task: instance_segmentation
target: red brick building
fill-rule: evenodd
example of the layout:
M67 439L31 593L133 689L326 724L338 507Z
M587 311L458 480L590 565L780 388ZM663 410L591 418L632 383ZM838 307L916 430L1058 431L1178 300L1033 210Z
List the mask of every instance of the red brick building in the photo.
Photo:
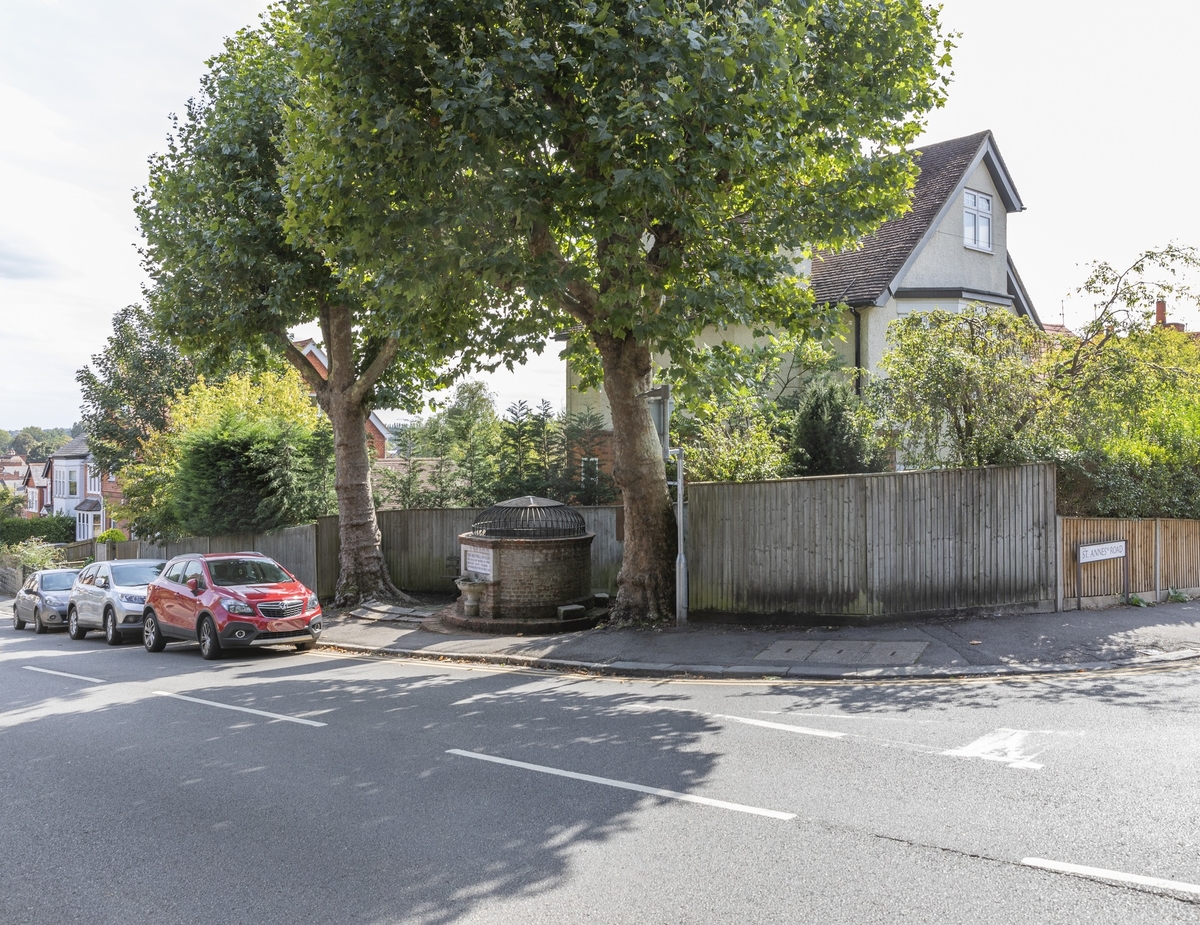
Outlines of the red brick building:
M388 429L375 412L371 412L367 422L366 429L369 444L376 459L383 459L387 454L387 441ZM311 339L299 340L292 344L302 352L313 366L324 379L328 376L328 358L324 351Z

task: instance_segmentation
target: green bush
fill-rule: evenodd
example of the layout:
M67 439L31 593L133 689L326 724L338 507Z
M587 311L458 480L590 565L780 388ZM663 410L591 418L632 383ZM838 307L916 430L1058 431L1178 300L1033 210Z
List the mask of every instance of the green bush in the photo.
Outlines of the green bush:
M96 541L101 543L120 542L124 542L127 538L122 530L115 528L111 528L104 531L97 536Z
M860 400L845 382L813 382L801 393L789 436L789 455L793 474L802 476L836 475L882 471L885 459L870 437L871 426L862 412Z
M30 519L8 519L0 520L0 545L11 545L35 538L40 539L48 543L69 543L75 541L75 518L69 515L52 515L45 517Z
M50 568L62 565L63 557L61 550L37 538L31 538L17 544L0 546L0 559L32 570Z

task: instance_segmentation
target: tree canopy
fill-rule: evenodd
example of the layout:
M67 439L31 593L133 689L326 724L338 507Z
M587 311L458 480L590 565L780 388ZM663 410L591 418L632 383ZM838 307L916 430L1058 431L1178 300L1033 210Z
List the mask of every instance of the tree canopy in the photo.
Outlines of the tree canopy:
M480 281L455 291L458 300L483 299L490 317L513 322L492 331L496 350L532 322L543 333L570 324L569 355L605 388L613 413L615 474L626 508L625 554L616 615L658 618L673 611L674 528L659 447L642 395L651 385L651 354L664 351L685 365L703 328L736 324L795 331L824 327L832 317L812 302L798 261L813 248L847 246L905 207L915 172L908 148L922 129L924 114L943 100L949 44L941 35L937 11L916 0L697 4L675 0L613 4L447 0L396 5L384 0L315 0L296 4L292 51L303 79L288 118L284 178L292 236L315 242L344 278L370 281L382 291L405 290L416 275Z
M136 459L140 443L167 425L166 410L176 393L192 384L196 378L193 363L155 329L152 315L144 306L134 305L123 309L114 316L113 329L103 350L93 356L91 365L82 367L75 376L83 395L82 422L88 435L88 447L101 471L114 474Z

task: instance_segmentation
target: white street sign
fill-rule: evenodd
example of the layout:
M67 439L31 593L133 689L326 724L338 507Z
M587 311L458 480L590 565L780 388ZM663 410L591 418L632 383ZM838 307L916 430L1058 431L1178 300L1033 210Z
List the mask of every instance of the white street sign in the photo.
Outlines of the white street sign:
M1078 563L1085 563L1125 558L1127 554L1127 541L1119 541L1110 543L1080 546L1078 550Z

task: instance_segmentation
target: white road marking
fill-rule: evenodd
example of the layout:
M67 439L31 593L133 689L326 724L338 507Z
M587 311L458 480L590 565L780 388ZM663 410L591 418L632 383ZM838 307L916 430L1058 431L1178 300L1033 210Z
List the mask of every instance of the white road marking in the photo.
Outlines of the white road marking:
M155 694L198 704L251 714L273 719L291 722L314 727L322 727L328 724L303 718L269 712L248 708L225 704L164 691L154 691Z
M1111 870L1084 866L1031 857L1022 859L1021 865L1055 872L1151 887L1180 892L1200 895L1200 885L1132 874Z
M101 679L42 668L31 666L22 666L27 670L79 680L86 681L98 684L106 684L107 682Z
M725 719L744 724L808 735L829 738L839 738L846 737L847 733L823 730L807 727L803 727L724 714L713 713L708 715L717 718Z
M1043 765L1033 762L1038 753L1024 754L1022 750L1029 735L1029 731L1000 728L960 748L943 751L942 754L955 757L975 758L1006 763L1010 768L1031 769L1041 769Z
M579 773L457 749L448 749L447 753L479 760L602 785L704 805L782 820L791 820L796 818L795 814L782 812L718 800L596 776Z

